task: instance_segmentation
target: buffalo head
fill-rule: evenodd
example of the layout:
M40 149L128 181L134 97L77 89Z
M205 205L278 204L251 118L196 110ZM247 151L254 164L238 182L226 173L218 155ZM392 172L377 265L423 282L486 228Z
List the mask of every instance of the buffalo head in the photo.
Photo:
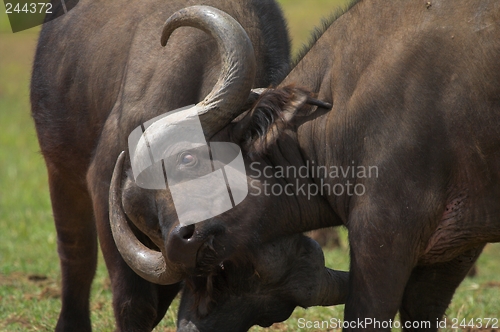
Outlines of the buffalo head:
M222 57L222 72L215 86L205 99L194 107L201 123L206 141L233 142L232 146L240 146L246 172L244 179L248 194L243 202L225 212L195 224L181 224L173 199L171 181L176 181L176 176L181 174L181 180L193 179L211 173L210 158L217 162L212 143L210 150L191 148L180 140L175 145L164 146L165 136L171 134L167 127L172 124L157 121L147 129L149 139L138 145L134 155L150 156L150 147L162 145L170 157L157 165L161 176L169 169L168 182L162 190L144 189L138 186L129 170L134 161L128 162L123 153L117 160L110 190L110 218L114 239L121 254L132 269L144 278L154 283L171 284L178 282L186 275L210 275L226 262L239 260L246 250L254 250L273 235L267 233L267 224L273 224L272 231L279 229L280 233L291 234L309 230L306 220L313 218L320 228L336 218L324 199L284 194L279 197L264 194L267 185L278 185L284 188L292 180L288 177L267 177L266 170L275 163L297 168L303 165L300 149L294 142L296 134L291 128L302 118L310 116L317 107L330 107L314 98L306 91L292 86L276 90L251 91L255 73L255 61L251 44L245 32L237 22L228 15L214 8L203 6L195 6L181 10L168 19L163 30L162 45L166 44L168 38L176 28L183 26L196 27L208 33L217 40ZM203 192L205 202L213 202L212 206L218 206L219 189L205 184L202 188L184 188L185 202L191 203L194 212L212 208L198 203L199 191ZM307 185L310 179L297 179L299 185ZM281 154L280 149L287 149L286 157ZM196 213L192 212L189 217L196 219ZM289 220L287 225L281 220ZM234 189L232 195L234 205Z
M194 227L175 226L176 212L170 205L172 201L167 191L142 190L127 178L122 188L121 183L123 172L123 155L117 162L110 191L110 218L115 241L121 254L134 271L149 281L162 284L172 284L181 280L183 273L195 266L196 254L202 244L209 247L211 246L208 236L213 236L224 229L215 226L207 232L195 232ZM252 44L242 27L233 18L221 11L208 6L194 6L179 11L170 17L165 24L161 40L165 46L170 35L180 26L189 26L199 28L215 38L221 51L222 64L220 77L213 89L203 101L198 104L200 120L206 129L205 133L209 137L232 120L236 113L247 100L255 75L255 61ZM152 250L139 241L128 226L126 220L127 218L140 230L150 238L146 241L153 241L149 247L156 246L160 251ZM183 156L187 164L191 156ZM155 137L161 141L161 133Z
M334 305L344 303L347 296L348 273L325 268L323 252L320 247L314 240L300 234L280 238L264 245L256 251L248 252L245 260L233 262L229 261L220 266L213 274L205 277L191 277L186 280L178 315L178 331L186 332L231 331L246 331L253 325L268 327L274 323L286 320L297 306L306 307L317 305Z

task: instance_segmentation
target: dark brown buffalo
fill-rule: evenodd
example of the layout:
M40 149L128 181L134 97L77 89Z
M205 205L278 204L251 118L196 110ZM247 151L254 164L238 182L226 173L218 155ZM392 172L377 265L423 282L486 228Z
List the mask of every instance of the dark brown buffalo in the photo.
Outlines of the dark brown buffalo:
M269 86L279 82L289 69L289 40L281 11L274 1L255 0L243 1L81 1L71 12L43 26L34 62L31 89L32 111L43 155L47 165L62 273L62 307L56 331L87 331L91 329L89 311L89 293L97 262L97 233L110 275L113 294L113 305L118 331L150 331L162 318L179 289L179 282L189 268L181 262L175 265L175 270L161 286L145 281L127 266L118 251L111 235L108 214L108 195L110 181L117 155L127 147L127 137L131 130L157 115L183 106L200 102L213 89L209 99L222 112L204 120L218 122L225 109L236 107L240 100L246 100L251 86ZM236 25L225 16L206 12L213 20L197 26L209 34L190 27L176 31L165 48L160 43L161 29L166 19L179 9L196 4L210 5L220 9L235 18L243 28L215 41L211 36ZM230 98L216 82L224 84L228 67L238 74L231 82L242 93ZM154 217L147 222L157 225L160 217L154 203L144 199L143 211ZM175 225L173 221L162 219L165 237ZM219 47L231 52L232 56L219 56ZM154 247L152 242L135 230L146 245ZM241 56L250 56L250 62L242 63ZM256 61L252 61L255 51Z
M500 4L496 1L401 1L389 4L366 0L357 2L346 12L328 25L278 89L264 92L253 108L239 117L241 108L234 108L233 123L219 122L217 128L209 127L214 140L236 142L243 148L248 170L250 194L243 203L224 214L183 230L187 240L197 243L192 259L197 259L196 269L208 275L218 275L221 262L232 262L284 235L341 224L348 228L351 260L348 295L345 310L346 329L388 330L387 325L364 324L366 318L388 323L399 310L403 325L417 321L430 321L429 330L437 330L436 323L443 315L456 289L487 243L500 241L500 38ZM307 187L330 186L314 193L299 191L292 195L266 195L264 190L277 186L285 187L290 184ZM210 330L214 321L210 315L192 318L192 312L181 310L180 321L192 319L193 329ZM316 174L310 165L357 170L337 177ZM280 167L307 168L306 176L284 175L267 177L265 171L275 172ZM333 109L311 107L309 93L294 84L314 93L320 99L333 104ZM158 209L159 228L169 214L171 206L164 204ZM132 221L139 227L146 227L137 207ZM129 178L123 193L126 198L135 188ZM361 172L362 167L374 167L372 176ZM220 301L215 297L215 307L226 308L222 296ZM123 204L125 210L137 205L133 199ZM236 289L253 289L251 284L243 284Z
M268 326L288 318L296 306L307 307L315 305L334 305L344 303L347 296L348 282L348 273L326 269L323 253L318 243L300 233L276 239L257 248L249 248L238 258L224 261L207 275L187 276L179 310L178 332L199 331L198 327L203 331L247 331L252 325ZM120 194L125 153L119 159L112 178L110 198L115 222L123 226L122 233L131 233L128 227L125 214L121 212L122 201ZM132 234L128 234L124 245L136 241Z

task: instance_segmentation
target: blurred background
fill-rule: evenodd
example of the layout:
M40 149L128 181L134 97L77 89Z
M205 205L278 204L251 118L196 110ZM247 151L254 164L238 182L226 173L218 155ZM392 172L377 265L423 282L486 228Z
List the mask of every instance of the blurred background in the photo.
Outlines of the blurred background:
M51 214L45 165L40 154L29 105L29 82L31 68L39 27L12 34L3 2L0 6L0 331L53 331L60 309L60 279L59 264L56 247L56 235ZM447 313L448 317L467 318L500 317L500 243L486 248L477 265L477 275L464 281L457 292ZM313 28L320 25L321 19L347 2L343 0L279 0L289 23L294 55L306 43ZM100 256L97 275L94 281L91 308L94 331L113 331L114 325L109 284L103 260ZM331 318L343 318L343 306L322 308L296 309L292 317L283 323L273 325L269 331L298 331L297 321L300 317L309 320L327 320ZM341 230L335 239L325 251L328 267L348 270L348 245L345 231ZM176 301L156 331L175 331ZM252 331L264 330L253 327ZM321 238L321 232L315 236Z

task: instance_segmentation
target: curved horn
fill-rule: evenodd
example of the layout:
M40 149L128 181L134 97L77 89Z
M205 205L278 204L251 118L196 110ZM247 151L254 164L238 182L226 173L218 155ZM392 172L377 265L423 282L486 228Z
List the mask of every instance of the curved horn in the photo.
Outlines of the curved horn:
M313 275L307 277L307 282L302 281L304 285L310 285L296 292L295 296L298 305L303 307L318 306L328 306L340 304L345 304L348 295L349 287L349 272L333 270L325 267L325 263L323 251L318 243L309 238L302 242L302 247L308 250L309 264L308 268Z
M208 139L231 122L239 113L242 106L246 102L255 79L256 63L253 47L249 38L245 31L239 23L229 15L222 11L208 6L193 6L177 11L165 23L161 39L162 46L166 45L169 38L175 29L184 26L188 26L200 29L212 36L217 42L221 55L221 73L217 82L212 90L203 101L198 104L200 108L199 115L204 128L205 135Z
M311 300L315 304L313 305L329 306L341 304L345 304L348 295L349 285L349 274L348 272L333 270L325 267L321 274L318 290Z
M150 249L143 245L135 236L127 223L125 215L122 209L121 190L121 176L123 169L123 165L126 153L122 152L117 159L112 177L109 195L109 214L112 233L114 240L121 255L125 261L133 271L146 280L153 283L163 285L174 284L182 280L182 274L169 267L166 262L161 252Z

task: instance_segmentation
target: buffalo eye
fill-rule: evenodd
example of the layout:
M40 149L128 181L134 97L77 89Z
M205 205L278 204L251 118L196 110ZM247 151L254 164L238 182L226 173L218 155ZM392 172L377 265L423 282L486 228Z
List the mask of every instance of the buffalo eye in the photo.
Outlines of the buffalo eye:
M184 167L194 166L196 164L197 160L197 158L193 155L189 153L183 153L180 157L180 165Z

